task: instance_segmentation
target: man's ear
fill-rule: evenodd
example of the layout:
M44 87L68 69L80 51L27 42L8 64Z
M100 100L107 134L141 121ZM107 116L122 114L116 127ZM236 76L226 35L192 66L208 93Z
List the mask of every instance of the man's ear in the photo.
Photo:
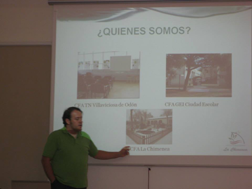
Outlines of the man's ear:
M69 119L65 119L65 122L68 124L66 125L70 125L70 120Z

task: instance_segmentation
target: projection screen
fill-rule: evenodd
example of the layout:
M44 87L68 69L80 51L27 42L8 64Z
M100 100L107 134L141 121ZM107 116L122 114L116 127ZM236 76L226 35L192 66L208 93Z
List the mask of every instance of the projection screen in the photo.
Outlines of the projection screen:
M61 118L64 110L68 107L73 106L79 107L83 112L83 131L87 132L99 149L109 151L118 151L124 146L131 146L130 156L126 158L103 162L90 161L96 163L167 165L185 165L252 166L251 115L251 28L252 13L251 2L244 5L213 4L207 5L194 4L174 5L167 3L111 3L109 4L95 4L54 6L55 22L55 34L52 95L51 131L59 129L63 127Z

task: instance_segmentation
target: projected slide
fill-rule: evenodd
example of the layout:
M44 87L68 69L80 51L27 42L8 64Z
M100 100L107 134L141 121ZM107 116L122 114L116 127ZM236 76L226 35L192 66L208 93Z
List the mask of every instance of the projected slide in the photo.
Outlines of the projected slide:
M196 155L211 156L250 156L252 147L251 100L251 7L241 6L219 7L154 7L138 5L132 6L128 4L106 5L96 5L88 4L84 6L56 6L56 28L55 63L53 109L53 131L63 127L61 116L66 107L75 106L83 109L83 131L87 132L100 150L116 151L127 145L131 147L131 155L152 156L167 156L171 155L186 156Z

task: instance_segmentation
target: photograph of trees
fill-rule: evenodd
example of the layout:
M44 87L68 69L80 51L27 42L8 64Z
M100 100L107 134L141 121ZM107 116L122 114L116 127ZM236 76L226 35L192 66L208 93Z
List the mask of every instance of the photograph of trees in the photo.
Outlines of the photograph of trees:
M232 97L232 54L166 54L166 97Z
M129 109L131 110L127 110L126 133L127 135L126 140L126 144L171 144L172 142L172 109L137 109Z

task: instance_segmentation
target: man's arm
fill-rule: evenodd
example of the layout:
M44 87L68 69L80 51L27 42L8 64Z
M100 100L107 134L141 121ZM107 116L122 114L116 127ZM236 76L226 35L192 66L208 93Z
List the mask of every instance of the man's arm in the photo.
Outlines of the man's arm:
M49 157L42 156L42 160L41 161L45 172L47 176L51 183L52 183L54 182L56 178L55 178L51 164L51 161Z
M105 160L108 159L112 159L122 157L129 155L129 150L131 149L127 146L123 148L118 152L108 152L99 150L97 154L94 158L97 159Z

